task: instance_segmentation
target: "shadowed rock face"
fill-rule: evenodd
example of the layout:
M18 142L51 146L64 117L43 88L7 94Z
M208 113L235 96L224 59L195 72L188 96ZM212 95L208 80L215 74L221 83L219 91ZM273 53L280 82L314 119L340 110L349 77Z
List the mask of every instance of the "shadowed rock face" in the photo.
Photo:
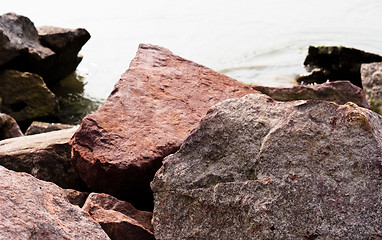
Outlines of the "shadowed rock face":
M353 83L353 84L362 88L360 69L362 63L382 62L382 56L375 54L362 51L357 49L338 46L324 46L316 47L310 46L308 55L303 64L310 70L315 70L310 75L299 77L297 81L304 84L319 83L323 83L327 81L348 80Z
M278 102L262 94L251 94L242 98L227 100L212 107L197 127L176 153L165 158L163 165L156 174L151 185L154 193L155 205L153 219L155 239L347 239L371 239L381 235L382 220L378 216L382 215L382 195L380 188L382 181L381 167L382 155L382 116L351 103L343 105L321 101L308 101Z
M63 239L67 240L76 239L97 239L101 240L110 239L98 223L93 220L89 215L85 213L77 206L75 206L68 202L64 191L54 184L39 180L25 173L17 173L6 169L0 165L0 235L2 239Z
M111 94L98 111L84 118L80 127L73 139L72 157L78 172L91 189L108 193L130 202L138 208L148 209L152 208L152 194L149 184L155 173L161 165L164 157L176 151L192 129L196 126L209 107L225 99L244 96L249 93L257 92L249 87L210 69L175 55L165 48L151 45L140 45L136 56L131 63L130 67L116 84Z
M122 240L126 239L137 240L155 240L153 233L153 230L151 222L152 214L151 212L140 211L134 208L130 203L119 200L107 194L91 193L87 199L83 207L83 210L89 213L92 218L99 223L112 240Z
M10 116L6 114L2 113L0 113L0 140L6 139L8 138L12 138L24 136L19 127L16 121Z

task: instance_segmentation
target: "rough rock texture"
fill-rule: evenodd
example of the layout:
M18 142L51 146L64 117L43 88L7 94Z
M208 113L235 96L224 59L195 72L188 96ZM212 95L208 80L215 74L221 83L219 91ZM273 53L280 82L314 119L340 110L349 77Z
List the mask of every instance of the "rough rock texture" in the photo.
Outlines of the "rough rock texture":
M357 86L362 87L360 71L361 64L364 63L378 62L382 61L382 56L352 48L348 48L340 46L323 46L317 47L309 46L308 55L303 63L309 70L318 69L318 71L314 71L311 75L301 77L296 80L299 82L304 82L305 84L316 83L322 83L327 81L348 80Z
M77 127L75 128L47 133L4 140L0 142L0 165L4 166L9 169L20 172L26 172L31 174L37 178L47 181L51 181L64 188L83 189L85 187L83 182L76 172L71 162L71 149L69 142Z
M28 128L25 133L25 135L31 135L43 133L60 130L67 129L75 127L75 125L66 124L58 123L48 123L44 122L34 121Z
M88 31L82 28L74 29L69 29L47 26L39 27L37 29L40 41L42 45L49 48L55 52L57 57L50 70L42 75L45 79L49 79L49 81L56 81L61 79L67 76L71 73L75 71L78 65L82 61L82 56L78 54L82 47L90 38L90 35Z
M382 62L377 62L379 63L362 64L361 69L361 74L363 89L369 102L371 106L371 110L372 110L380 114L382 114Z
M89 193L87 192L83 192L72 189L63 189L66 195L66 197L70 203L76 205L80 207L83 207L84 204L89 195Z
M104 240L109 238L99 225L88 214L84 212L77 206L71 204L66 200L64 191L52 183L45 182L37 179L25 173L17 173L6 169L0 166L0 239L65 239L69 240L76 239L100 239Z
M338 81L334 82L330 82L321 84L313 85L302 85L290 87L275 87L255 86L251 86L255 89L271 97L276 100L281 101L308 100L321 100L332 101L338 104L344 104L348 102L352 102L362 107L369 108L370 106L362 89L352 84L348 81Z
M152 183L155 200L153 220L155 238L159 240L170 239L376 239L382 236L382 193L380 189L382 182L382 117L374 112L351 103L343 105L322 101L312 101L278 102L264 95L251 94L241 98L224 101L211 108L198 126L183 144L179 151L165 159L161 168L156 174Z
M72 158L80 175L92 190L96 192L105 192L132 203L137 208L146 210L152 208L152 194L149 184L155 173L161 165L164 157L176 151L192 129L196 126L209 107L225 99L242 96L249 93L257 92L249 87L210 69L175 55L165 48L141 44L136 56L131 63L130 67L116 84L111 94L98 111L85 117L78 131L73 138Z
M52 61L54 61L55 53L48 48L42 46L39 41L39 37L36 29L33 23L26 17L18 15L14 13L8 13L6 14L0 15L0 67L10 65L14 68L16 62L19 70L24 71L30 71L36 73L40 73L45 71L51 67ZM32 68L36 71L31 71Z
M24 136L19 127L16 121L10 116L6 114L0 113L0 140L11 138Z
M22 123L38 119L54 119L59 117L59 109L56 97L46 86L42 78L36 74L19 72L15 70L6 70L0 72L0 95L2 99L2 111L10 115L21 125Z
M87 212L97 221L112 240L154 240L153 229L151 222L152 214L151 212L139 211L127 202L121 201L107 194L91 193L87 199L82 209Z

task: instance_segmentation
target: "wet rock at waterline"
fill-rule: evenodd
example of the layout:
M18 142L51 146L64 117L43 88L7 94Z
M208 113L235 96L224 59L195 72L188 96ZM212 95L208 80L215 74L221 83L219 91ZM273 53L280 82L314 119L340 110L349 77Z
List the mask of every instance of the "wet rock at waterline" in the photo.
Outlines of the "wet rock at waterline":
M84 29L69 29L54 27L40 27L38 31L31 20L26 17L12 13L0 15L0 69L15 69L24 72L29 72L37 74L43 77L45 82L50 85L67 76L74 71L83 58L77 54L82 47L90 38L90 34Z
M85 185L77 173L72 165L71 158L71 149L69 142L77 128L76 126L74 128L47 133L29 136L7 139L0 142L0 165L4 166L9 169L20 172L26 172L42 180L54 182L62 188L85 189Z
M377 62L379 63L362 64L361 69L361 73L363 89L369 102L370 102L371 108L374 111L380 114L382 114L382 62Z
M382 62L382 56L375 54L362 51L357 49L338 46L323 46L317 47L309 46L308 55L305 60L304 63L308 70L314 70L311 75L303 76L296 79L300 83L308 84L315 83L323 83L327 81L348 80L353 83L353 84L362 88L360 69L362 63Z
M212 107L197 127L182 145L179 151L167 157L151 184L155 199L153 220L155 239L339 239L371 239L382 234L382 207L380 187L382 183L381 167L382 153L382 117L374 112L351 103L340 105L331 102L306 100L290 102L277 102L263 94L251 94L242 98L227 100Z
M87 212L94 220L98 222L111 239L116 240L154 240L153 229L151 222L152 214L151 212L140 211L136 209L130 204L127 202L121 201L107 194L91 193L87 199L82 209Z
M40 41L42 45L49 48L54 51L56 55L56 59L51 69L42 75L44 79L48 79L55 82L65 77L74 72L81 61L82 60L82 56L78 54L82 47L90 39L90 35L88 31L82 28L74 29L69 29L47 26L42 27L38 27L37 29Z
M2 113L0 113L0 140L6 139L8 138L12 138L24 136L19 127L16 121L10 116L6 114Z
M319 100L332 101L338 104L344 104L348 102L352 102L356 104L361 107L369 108L370 106L362 89L352 84L348 81L335 81L321 84L313 85L301 85L290 87L275 87L255 86L251 86L256 90L261 92L269 96L278 101L310 100Z
M242 96L256 91L245 85L203 66L175 55L163 47L141 44L136 56L131 63L129 68L122 76L115 86L111 94L100 109L84 118L78 131L73 138L72 158L80 175L93 191L108 193L131 203L139 209L152 209L152 194L149 184L155 173L161 165L164 157L176 151L192 129L196 126L209 107L225 99Z
M23 68L36 69L38 73L45 70L43 69L49 69L50 66L55 54L51 49L44 47L40 44L38 34L33 22L26 17L12 13L8 13L6 14L0 15L0 68L11 63L13 61L17 61L20 68L25 69Z
M39 180L26 173L17 173L6 169L0 165L0 235L2 239L87 239L91 240L96 239L104 240L109 238L98 223L94 221L91 217L77 206L70 204L66 198L64 191L54 184Z
M21 126L21 122L27 122L38 119L58 119L59 115L59 106L55 95L49 90L41 77L35 74L21 72L14 70L5 70L0 72L0 96L2 99L2 111L7 114L11 115Z

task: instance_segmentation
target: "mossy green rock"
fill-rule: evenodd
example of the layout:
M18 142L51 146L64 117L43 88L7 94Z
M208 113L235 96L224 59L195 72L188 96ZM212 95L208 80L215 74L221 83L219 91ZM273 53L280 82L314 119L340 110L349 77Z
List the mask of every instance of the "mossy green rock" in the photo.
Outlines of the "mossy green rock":
M0 96L2 99L2 111L10 115L18 122L22 122L43 119L54 119L59 117L59 106L56 97L47 87L41 77L35 74L13 70L6 70L1 72L0 73Z

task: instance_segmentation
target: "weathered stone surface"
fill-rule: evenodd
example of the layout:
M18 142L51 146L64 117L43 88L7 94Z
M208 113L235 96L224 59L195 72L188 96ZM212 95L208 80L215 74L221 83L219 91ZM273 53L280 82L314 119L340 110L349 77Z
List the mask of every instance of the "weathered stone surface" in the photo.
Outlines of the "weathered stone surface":
M378 63L362 64L361 69L361 74L363 89L369 102L370 102L371 107L371 111L372 110L380 114L382 114L382 62L376 62Z
M149 183L160 166L164 157L176 151L188 134L197 124L209 107L222 100L234 97L239 97L249 93L257 92L249 87L210 69L175 55L168 50L157 46L141 44L136 56L131 63L130 67L116 84L111 94L98 111L84 118L80 127L73 139L72 157L78 172L91 189L96 192L105 192L132 203L136 208L148 210L152 206L152 194Z
M52 183L45 182L37 179L25 173L17 173L6 169L0 166L0 233L1 239L65 239L69 240L76 239L100 239L104 240L109 238L99 225L86 213L77 206L71 204L66 200L64 191Z
M323 83L327 81L348 80L357 86L362 87L360 68L362 63L382 62L382 56L352 48L348 48L340 46L324 46L316 47L310 46L308 55L303 63L309 70L318 69L318 71L314 71L311 75L301 77L297 79L298 82L306 84L315 83Z
M52 65L51 69L43 74L44 79L49 79L49 81L56 81L62 79L67 76L71 73L75 71L82 58L78 53L81 49L84 44L90 39L90 35L88 31L82 28L75 29L71 29L61 28L49 26L45 26L39 27L37 29L40 41L42 45L49 48L55 52L57 57L55 61Z
M57 100L55 96L46 86L42 78L36 74L19 72L15 70L6 70L0 72L0 95L2 99L2 111L12 116L20 125L24 122L40 119L54 119L59 117L59 109Z
M89 195L89 193L87 192L83 192L72 189L63 189L66 195L67 200L72 204L76 205L80 207L84 207L83 206L86 200Z
M17 69L23 71L28 71L36 73L40 73L45 71L51 67L51 64L55 57L55 53L48 48L44 47L40 44L37 31L33 23L26 17L18 15L14 13L7 13L0 16L0 67L10 65L13 67L17 65Z
M163 240L168 239L375 239L382 235L382 200L382 193L380 189L382 182L382 117L374 112L351 103L343 105L322 101L313 101L278 102L264 95L251 94L242 98L227 100L212 107L198 126L182 145L179 151L165 159L161 168L156 174L152 183L155 200L153 220L155 238Z
M369 108L370 106L362 89L352 84L348 81L335 81L321 84L311 85L301 85L290 87L275 87L255 86L251 86L256 90L261 92L269 96L278 101L310 100L319 100L332 101L338 104L344 104L348 102L352 102L362 107Z
M152 214L151 212L140 211L136 209L130 204L127 202L121 201L107 194L91 193L87 199L82 209L90 214L93 219L99 223L112 240L154 240L153 229L151 222Z
M82 189L85 187L83 182L76 172L71 162L71 147L69 144L70 139L78 127L75 128L47 133L29 136L7 139L0 142L0 165L4 166L9 169L20 172L26 172L31 174L37 178L47 181L51 181L64 188Z
M23 134L20 129L16 121L10 116L6 114L0 113L0 140L6 139L9 138L19 137L23 136Z
M58 123L50 123L44 122L34 121L28 128L25 133L25 135L31 135L43 133L60 130L67 129L75 127L75 125L66 124Z

